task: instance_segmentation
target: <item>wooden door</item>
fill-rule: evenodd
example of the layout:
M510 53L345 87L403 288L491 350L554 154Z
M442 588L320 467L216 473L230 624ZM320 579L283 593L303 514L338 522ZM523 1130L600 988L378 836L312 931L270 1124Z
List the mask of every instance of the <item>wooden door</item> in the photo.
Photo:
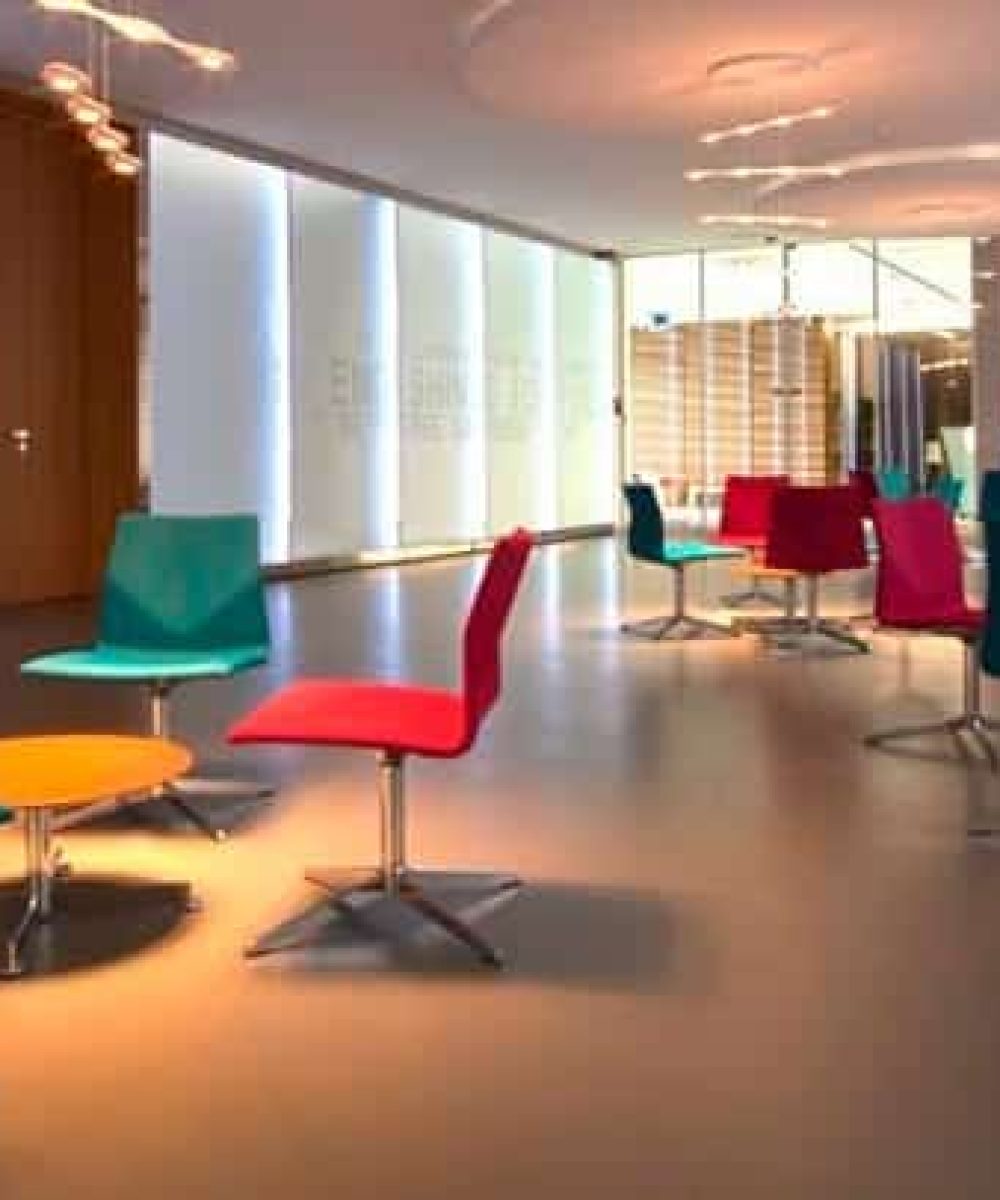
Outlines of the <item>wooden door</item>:
M115 514L106 512L109 493L122 508L134 494L135 456L129 449L109 456L102 453L101 438L112 406L119 408L120 437L134 439L135 374L134 244L110 256L94 253L95 241L107 245L107 222L94 198L105 194L95 188L124 183L124 191L109 192L122 241L134 238L134 201L129 184L113 179L56 107L0 93L0 228L3 232L0 254L0 604L82 595L92 590ZM122 488L102 482L103 476L130 481Z

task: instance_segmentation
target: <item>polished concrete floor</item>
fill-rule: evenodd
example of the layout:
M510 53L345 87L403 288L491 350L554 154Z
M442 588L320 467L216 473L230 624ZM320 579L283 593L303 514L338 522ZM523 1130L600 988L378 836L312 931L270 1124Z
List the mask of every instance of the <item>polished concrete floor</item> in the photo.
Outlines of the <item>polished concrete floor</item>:
M327 951L245 964L240 946L311 898L300 873L307 864L369 862L378 838L370 758L349 752L239 751L232 758L281 784L276 803L241 819L228 842L215 846L185 828L117 820L64 836L78 882L50 945L55 974L0 987L0 1195L6 1200L64 1197L216 1198L557 1197L809 1200L925 1197L940 1200L994 1200L1000 1192L1000 838L968 837L969 826L1000 825L1000 780L935 743L898 755L864 749L861 736L879 720L935 713L958 703L959 651L949 643L876 637L872 656L810 663L769 659L751 640L678 646L625 641L616 630L621 616L654 612L664 583L654 571L624 565L610 541L538 551L509 637L505 696L472 756L454 764L418 764L412 772L413 849L423 861L510 868L525 876L526 891L483 921L510 959L504 974L489 973L440 940L378 952L332 929ZM272 589L276 655L266 672L181 694L177 732L217 758L226 723L282 679L302 673L409 675L444 684L454 678L457 624L481 563L464 561L340 576ZM0 614L0 731L142 727L139 698L114 690L16 679L20 655L87 635L87 611L58 606ZM139 881L192 880L204 909L169 921ZM693 601L710 606L728 580L718 567L696 573ZM0 876L17 873L20 840L0 832ZM862 584L835 597L841 612L862 608ZM120 878L86 891L89 872Z

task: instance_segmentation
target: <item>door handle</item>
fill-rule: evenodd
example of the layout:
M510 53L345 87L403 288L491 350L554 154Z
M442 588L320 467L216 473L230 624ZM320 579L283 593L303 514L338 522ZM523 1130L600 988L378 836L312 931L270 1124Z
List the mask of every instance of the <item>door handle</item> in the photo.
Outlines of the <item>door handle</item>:
M26 455L29 451L32 440L32 433L30 429L22 427L17 427L7 430L7 436L8 440L13 443L18 452L22 455Z

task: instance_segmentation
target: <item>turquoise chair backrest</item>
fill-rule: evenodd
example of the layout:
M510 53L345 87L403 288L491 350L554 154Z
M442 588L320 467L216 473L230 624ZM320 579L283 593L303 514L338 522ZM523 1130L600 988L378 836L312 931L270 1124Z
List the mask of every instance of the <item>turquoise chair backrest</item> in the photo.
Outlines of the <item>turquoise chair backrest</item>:
M876 480L879 494L881 498L889 500L901 500L908 499L912 494L911 482L908 474L902 467L895 466L880 469L877 473Z
M256 516L166 516L127 514L119 518L102 589L98 638L102 644L141 649L196 651L269 645L269 634L259 557L259 528Z
M940 500L952 513L957 513L961 506L964 490L964 481L946 472L938 476L934 481L929 493Z
M661 510L653 487L648 483L635 482L625 485L624 492L630 513L630 520L628 532L628 550L633 557L662 563L665 538L665 527Z

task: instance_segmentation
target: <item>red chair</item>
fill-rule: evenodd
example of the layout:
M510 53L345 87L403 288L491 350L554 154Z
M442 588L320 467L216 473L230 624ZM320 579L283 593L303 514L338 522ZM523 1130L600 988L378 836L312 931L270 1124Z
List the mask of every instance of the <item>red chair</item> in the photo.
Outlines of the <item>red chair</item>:
M437 758L458 758L471 749L482 723L499 696L501 685L501 637L534 541L531 534L521 529L497 541L484 572L464 628L461 692L375 681L337 680L305 680L283 689L233 726L228 736L233 743L268 743L357 747L378 751L381 807L381 863L374 868L336 868L308 872L306 878L327 892L328 902L344 916L356 915L350 898L373 893L402 902L468 946L488 965L502 966L501 954L435 896L434 891L480 889L484 883L492 895L518 889L520 881L512 877L418 871L407 863L404 769L408 755ZM276 940L273 934L265 936L247 950L248 957L309 945L307 940Z
M864 740L873 747L893 741L944 733L957 738L963 733L970 735L996 770L998 766L997 751L987 735L1000 726L982 712L979 661L979 647L986 619L983 610L968 603L963 582L963 552L952 514L938 498L926 496L894 501L876 500L873 505L873 519L879 554L876 580L875 611L878 628L951 637L960 642L964 658L962 712L942 721L898 727L873 733Z
M871 518L873 513L873 503L878 497L878 488L875 474L870 469L848 469L848 484L856 490L863 518Z
M789 485L790 477L786 474L770 475L726 475L719 526L715 539L720 544L746 550L750 559L749 565L750 587L723 597L722 602L729 607L737 607L744 604L762 602L780 607L794 614L794 574L785 578L785 594L782 598L761 586L760 577L770 573L763 564L774 496L779 488Z
M860 507L855 489L846 485L833 486L790 486L777 490L772 507L772 523L765 554L765 563L770 567L793 571L804 578L806 587L805 617L768 622L767 638L780 650L793 650L806 655L825 655L837 653L867 653L871 647L855 635L848 624L821 618L819 614L819 579L837 571L864 569L868 564Z

